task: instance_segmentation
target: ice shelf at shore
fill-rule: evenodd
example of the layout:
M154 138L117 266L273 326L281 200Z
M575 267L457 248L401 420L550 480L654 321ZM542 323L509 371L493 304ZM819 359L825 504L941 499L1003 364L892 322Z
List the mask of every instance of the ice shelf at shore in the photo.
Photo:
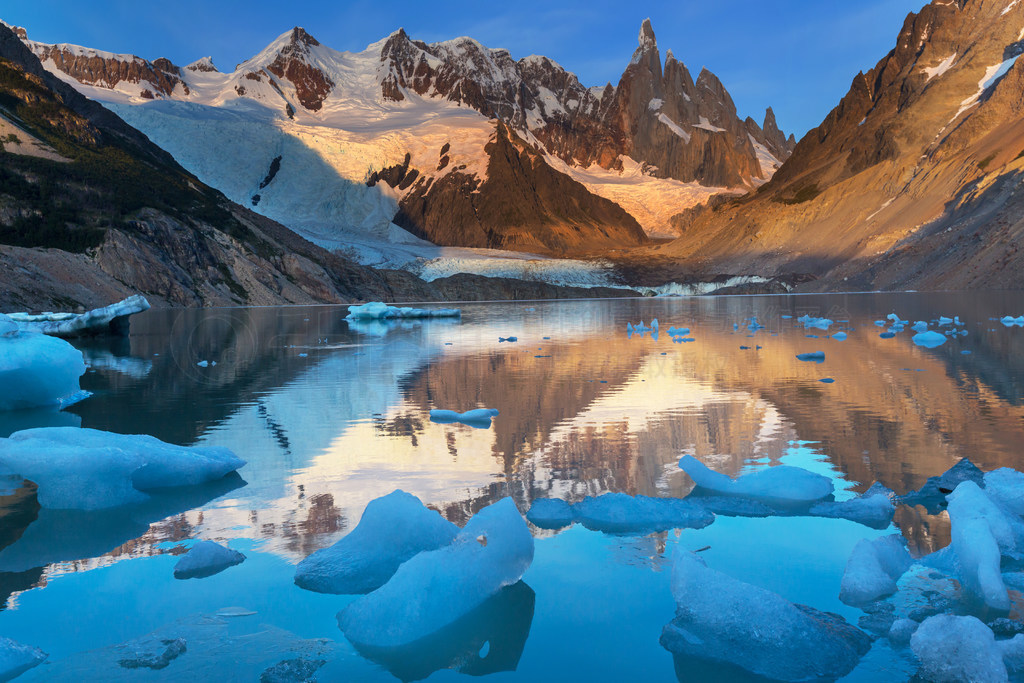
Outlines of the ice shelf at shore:
M9 318L18 324L21 331L30 331L60 337L103 336L129 336L129 316L149 310L150 304L143 295L135 295L117 303L80 314L47 312L39 314L19 313L8 314Z
M8 316L0 315L0 411L49 406L62 407L89 395L80 391L79 378L87 371L82 353L65 341L34 332L21 331L19 325Z
M125 435L75 427L53 427L24 430L0 440L0 468L16 473L36 483L39 504L44 508L58 510L97 510L144 502L149 498L147 491L175 487L192 486L219 479L246 464L225 447L185 447L168 444L148 435Z
M390 306L382 302L371 302L366 304L349 306L346 319L355 321L401 319L448 318L461 317L461 310L441 308L424 309Z

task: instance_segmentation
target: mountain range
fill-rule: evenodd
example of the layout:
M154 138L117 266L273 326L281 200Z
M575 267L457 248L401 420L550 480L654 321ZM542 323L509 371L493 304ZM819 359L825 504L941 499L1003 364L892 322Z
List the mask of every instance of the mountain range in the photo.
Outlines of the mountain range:
M178 175L253 225L272 225L318 255L368 265L455 272L470 262L481 272L503 274L500 264L563 264L604 270L599 282L649 286L751 276L761 289L1019 288L1018 242L1024 225L1018 189L1024 165L1024 68L1016 59L1024 50L1024 5L1017 0L936 0L906 19L893 50L868 72L855 75L849 92L823 122L798 142L781 131L770 108L761 123L740 117L726 87L706 68L694 78L669 50L663 60L650 21L642 23L635 52L617 84L586 88L570 71L543 56L514 57L465 37L428 45L400 30L356 53L335 51L296 27L229 72L220 72L209 57L186 65L64 44L38 44L23 29L13 29L48 83L96 100Z

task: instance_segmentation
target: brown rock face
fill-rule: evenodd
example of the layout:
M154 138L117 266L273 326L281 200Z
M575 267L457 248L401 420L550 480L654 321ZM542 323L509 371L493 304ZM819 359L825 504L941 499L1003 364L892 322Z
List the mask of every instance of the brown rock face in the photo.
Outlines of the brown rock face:
M705 69L694 84L688 70L669 53L663 69L652 25L645 20L640 33L638 47L618 86L587 90L576 77L548 58L533 56L515 62L506 50L489 50L470 38L432 44L412 40L402 29L391 36L382 49L381 60L389 71L382 81L382 96L395 101L404 100L403 90L423 95L432 92L502 121L525 137L535 136L547 150L569 164L616 166L620 155L628 155L647 166L652 175L712 185L742 185L762 175L748 132L784 160L791 148L776 126L773 113L770 117L773 145L757 125L750 131L738 118L731 97L718 79Z
M319 111L322 107L323 101L335 86L334 82L320 70L308 62L309 47L321 44L301 28L297 27L293 30L290 43L281 50L276 58L266 69L276 76L290 81L296 89L296 95L301 105L309 111Z
M125 60L114 58L105 58L93 53L83 53L68 46L60 45L46 45L32 43L33 51L41 61L52 60L59 70L85 84L109 88L113 88L122 81L138 84L147 84L149 89L163 95L170 95L178 84L182 85L186 94L190 91L180 77L180 69L165 58L160 58L151 63L136 56Z
M1024 64L1015 58L1023 52L1024 5L986 0L935 1L906 19L893 50L869 72L856 74L848 93L818 127L802 139L787 162L757 195L704 213L688 224L686 235L661 251L702 267L763 274L806 273L818 279L807 288L1018 288L1024 285L1024 257L1017 249L1024 232L1021 201L1014 190L1024 175Z
M498 123L495 139L485 148L490 160L485 181L455 170L438 178L408 180L416 170L400 167L386 169L380 178L395 186L411 183L412 188L402 201L395 222L418 236L443 246L465 246L520 250L553 254L576 254L616 247L633 246L647 242L643 230L635 220L613 202L593 195L577 182L551 168L540 155L503 124Z

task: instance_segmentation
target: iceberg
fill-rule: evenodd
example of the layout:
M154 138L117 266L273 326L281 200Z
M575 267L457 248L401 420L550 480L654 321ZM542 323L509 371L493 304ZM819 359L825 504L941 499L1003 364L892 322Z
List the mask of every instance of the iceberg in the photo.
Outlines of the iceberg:
M422 309L390 306L381 302L371 302L366 304L349 306L346 320L356 321L375 320L402 319L447 318L454 318L461 317L461 310L440 308L430 309Z
M825 359L825 354L821 351L807 353L797 354L796 358L800 361L822 363Z
M679 460L679 465L701 489L724 495L749 498L780 504L805 504L821 500L833 494L834 488L832 481L826 477L801 468L783 465L767 468L741 476L735 480L725 475L712 470L691 455L687 455Z
M833 334L832 339L839 341L845 341L848 336L846 332L841 331Z
M349 641L358 646L384 648L408 645L428 636L466 616L504 588L518 582L533 561L534 539L511 498L505 498L476 513L450 545L439 549L420 553L401 565L391 579L377 590L356 599L338 614L339 626Z
M232 566L242 563L246 559L244 554L209 540L196 543L186 554L181 557L174 567L173 574L176 579L206 578L214 575Z
M1024 516L1024 473L1005 467L983 474L984 489L989 498L998 503L1006 509L1019 516Z
M871 648L869 636L837 616L792 603L775 593L737 580L710 568L694 553L682 550L675 553L671 582L673 596L677 604L676 618L664 627L660 641L663 647L678 656L733 665L756 675L783 681L830 680L842 677L854 669L862 656Z
M919 626L910 639L911 648L920 661L919 677L925 680L941 682L968 681L973 683L1006 682L1008 677L1001 650L997 644L993 632L984 623L972 616L957 616L944 614L929 617Z
M437 512L426 508L418 497L400 490L371 501L366 507L358 525L347 535L332 546L317 551L300 562L295 573L295 583L302 588L321 593L346 594L368 593L385 584L395 573L400 565L421 552L434 550L449 545L460 531L458 527L445 519Z
M43 662L49 656L40 649L20 644L6 637L0 637L0 681L10 681Z
M914 344L927 348L935 348L944 344L947 340L946 336L940 332L934 331L925 331L914 335L912 338Z
M828 501L815 504L808 510L811 516L847 519L875 529L886 529L891 522L895 512L892 492L879 484L875 484L869 490L857 497L844 501Z
M461 423L476 428L486 429L490 427L492 418L499 415L499 411L495 409L477 409L471 410L461 413L449 410L442 410L432 409L429 415L431 422L442 424Z
M841 581L840 600L849 605L862 605L895 593L897 589L897 582L912 564L912 558L907 550L902 535L894 534L871 540L861 539L854 548L849 559Z
M591 530L617 534L648 533L677 528L703 528L714 522L714 514L701 505L684 499L674 498L655 498L643 496L633 496L623 493L608 493L595 497L588 497L572 506L575 519Z
M33 332L22 332L9 317L0 315L0 411L50 406L57 407L68 405L88 395L80 390L79 379L87 370L82 353L65 341Z
M542 529L555 530L570 526L575 520L575 514L571 505L562 499L536 499L532 504L527 514L527 520Z
M8 316L22 331L37 332L53 336L68 338L105 335L127 337L130 329L129 316L149 310L150 304L143 295L135 295L117 303L81 314L48 312L36 315L25 313L13 313Z
M219 479L243 466L245 462L223 447L185 447L168 444L148 435L125 435L74 427L51 427L24 430L0 440L0 466L37 483L39 505L49 509L96 510L143 502L149 498L146 492L171 487L192 486Z

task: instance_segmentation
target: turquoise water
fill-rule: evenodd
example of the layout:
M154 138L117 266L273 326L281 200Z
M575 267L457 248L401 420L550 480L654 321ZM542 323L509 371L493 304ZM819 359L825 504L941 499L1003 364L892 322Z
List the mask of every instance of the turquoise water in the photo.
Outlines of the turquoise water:
M522 581L495 599L477 620L421 652L374 660L357 652L338 629L335 615L353 598L310 593L293 585L294 564L353 529L368 501L401 487L461 526L479 508L510 495L524 514L536 497L576 499L609 491L656 496L686 496L693 484L675 463L687 453L732 476L775 464L798 465L833 478L839 500L863 491L876 480L903 494L968 456L983 469L1022 465L1019 447L1024 431L1024 329L1005 327L993 318L1024 313L1020 296L985 293L706 298L463 305L463 319L350 326L339 307L151 311L135 318L130 340L78 343L92 366L81 384L95 395L63 413L10 413L0 417L0 436L31 426L67 424L125 433L147 433L176 444L226 445L249 462L236 478L180 496L168 496L132 513L32 513L24 498L0 499L0 635L44 649L50 660L18 680L253 680L278 661L302 656L323 661L319 680L458 680L471 673L501 680L699 680L722 673L675 660L657 641L676 609L668 585L674 548L698 550L711 568L856 623L863 613L838 601L840 578L856 541L900 531L918 556L949 544L949 517L903 506L889 531L876 531L845 520L809 518L720 518L704 529L630 536L610 536L576 526L558 533L534 529L537 555ZM109 648L152 632L186 638L189 651L160 671L124 669ZM198 539L215 540L245 553L248 560L213 577L179 582L171 574L178 555ZM873 322L894 311L912 321L959 315L968 333L932 350L913 345L909 328L886 340ZM915 667L880 641L848 680L907 680ZM495 407L501 413L489 430L428 422L430 408L464 410ZM625 323L651 320L691 328L692 343L675 344L666 334L627 337ZM801 314L828 316L850 331L844 342L794 324ZM823 364L799 362L795 354L821 350L827 355ZM746 321L754 315L765 328L750 336Z

